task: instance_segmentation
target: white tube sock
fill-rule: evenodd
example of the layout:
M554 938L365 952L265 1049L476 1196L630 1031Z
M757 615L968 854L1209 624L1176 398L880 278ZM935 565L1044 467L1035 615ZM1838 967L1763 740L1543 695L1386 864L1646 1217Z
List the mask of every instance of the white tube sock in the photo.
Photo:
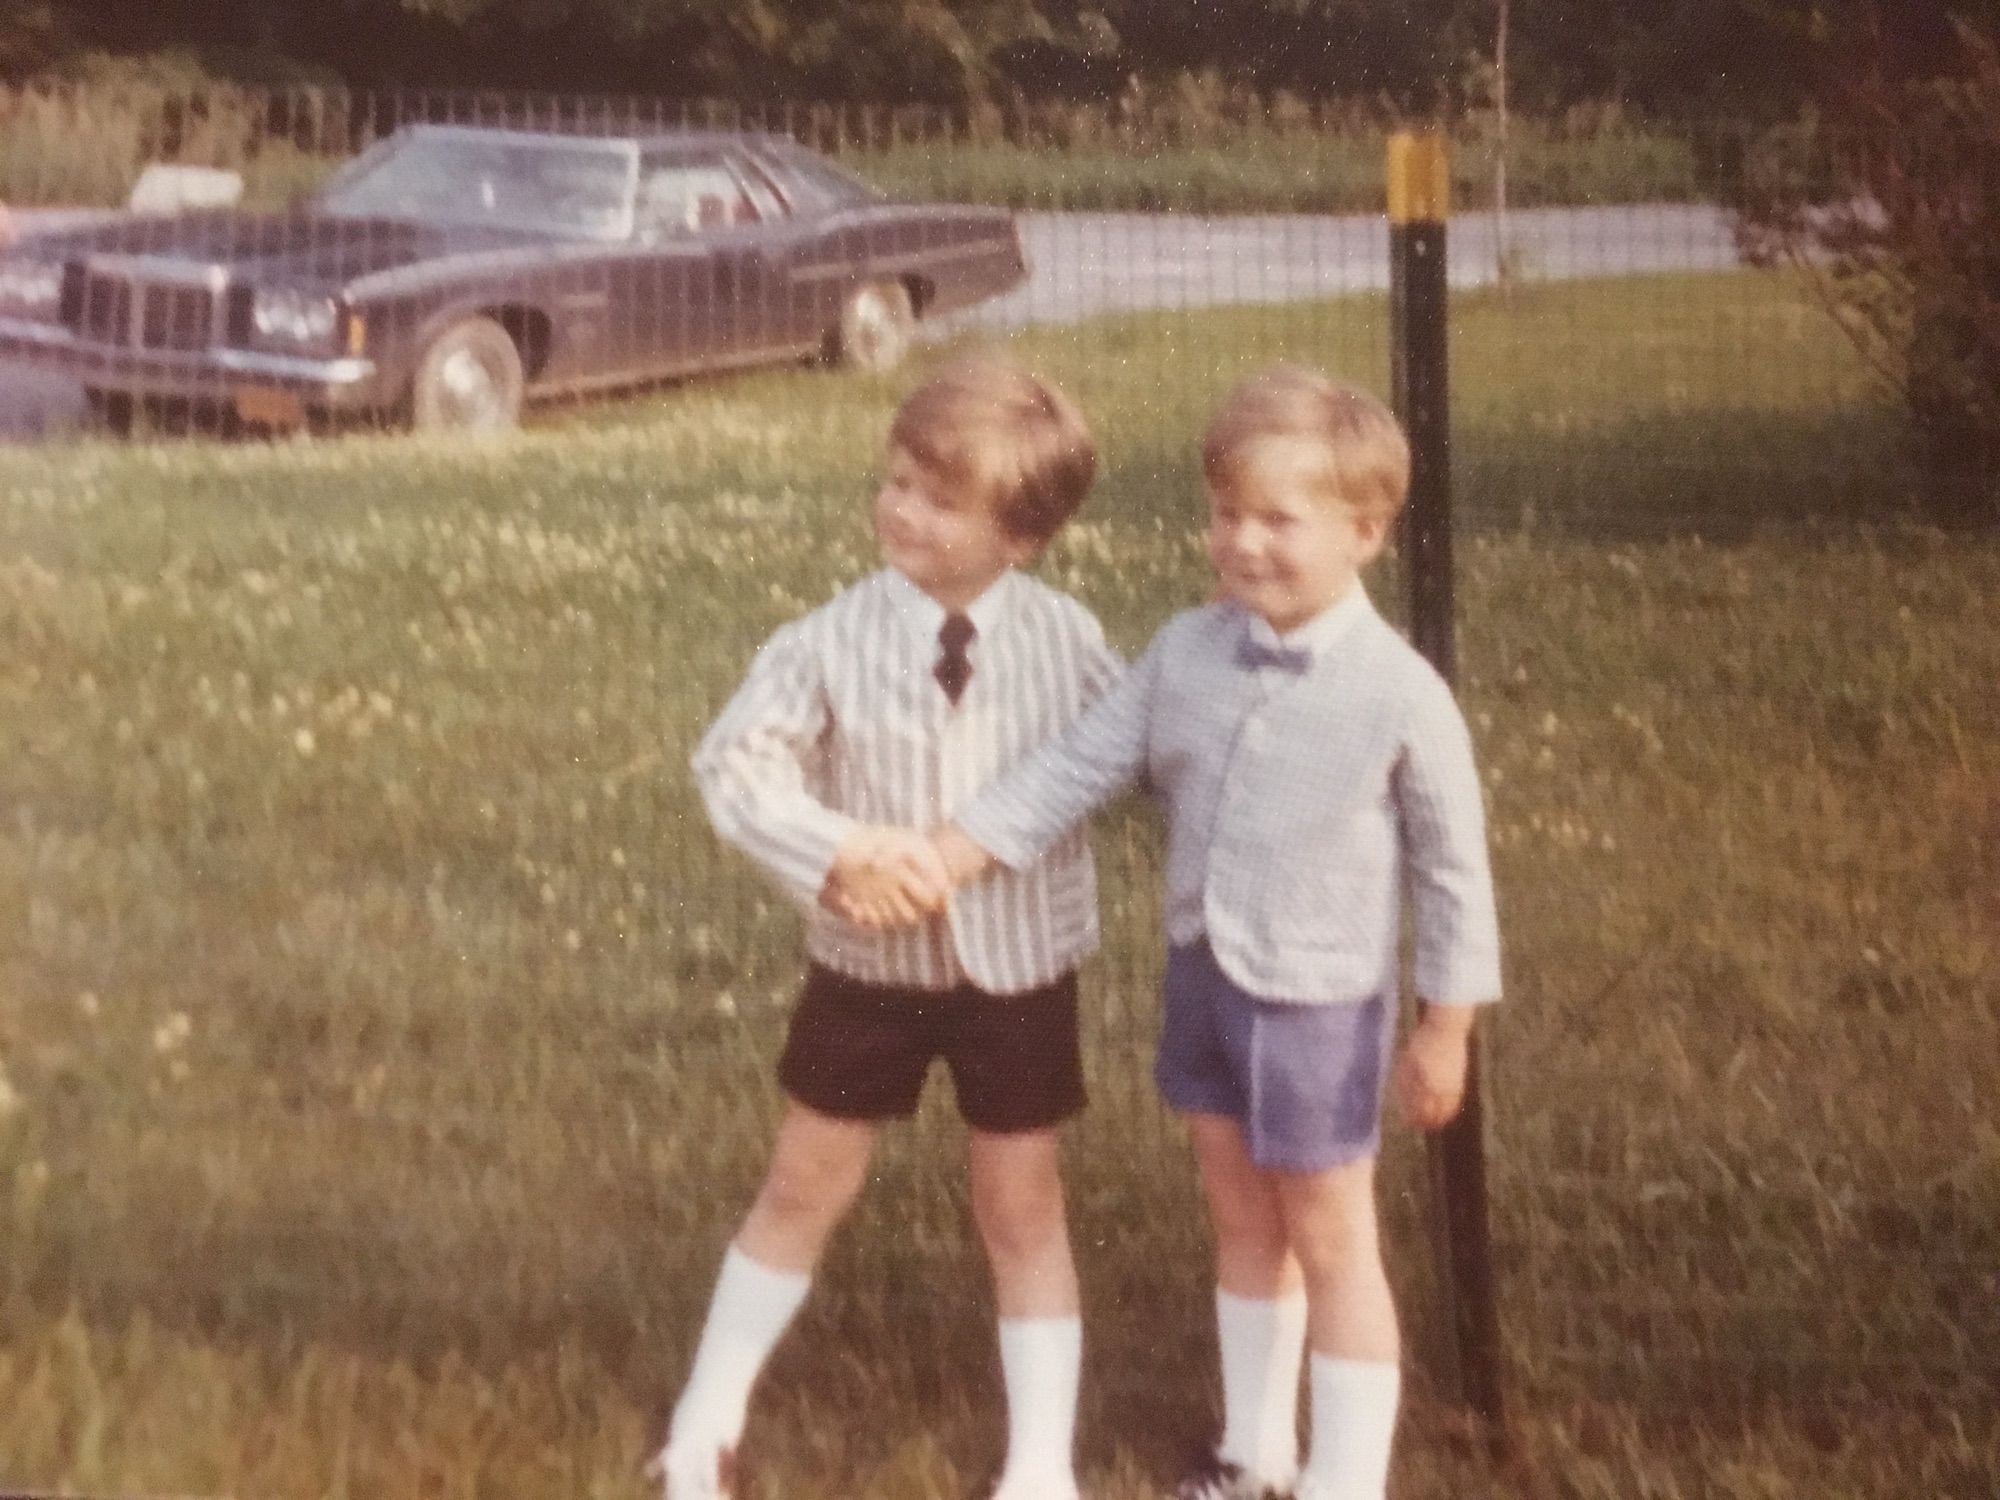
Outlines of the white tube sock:
M744 1426L750 1392L761 1369L810 1289L810 1275L767 1268L732 1245L726 1253L691 1373L672 1417L667 1448L671 1451L688 1447L733 1447Z
M1297 1492L1303 1500L1384 1500L1400 1391L1400 1368L1394 1363L1350 1360L1315 1353L1311 1357L1311 1455Z
M1224 1429L1218 1452L1272 1489L1288 1489L1298 1471L1297 1403L1306 1332L1307 1308L1303 1289L1272 1299L1243 1298L1217 1287L1216 1308L1224 1402Z
M1078 1317L1000 1319L999 1340L1009 1419L1009 1441L1002 1479L996 1495L1059 1496L1074 1492L1074 1433L1081 1358L1081 1323Z

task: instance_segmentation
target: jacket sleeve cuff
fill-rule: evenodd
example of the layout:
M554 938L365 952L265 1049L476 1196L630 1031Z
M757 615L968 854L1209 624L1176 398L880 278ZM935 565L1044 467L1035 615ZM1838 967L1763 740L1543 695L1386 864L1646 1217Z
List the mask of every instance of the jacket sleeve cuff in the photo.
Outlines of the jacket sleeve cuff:
M1026 819L1009 816L1006 808L990 804L990 799L980 799L959 812L952 820L958 829L1001 864L1014 871L1021 871L1034 863L1040 856L1050 839L1041 839Z
M837 853L860 825L856 819L802 799L783 842L761 851L767 866L800 904L808 908L817 903Z
M1473 1006L1497 1003L1503 993L1497 959L1465 963L1456 968L1430 967L1419 962L1414 975L1416 995L1426 1003L1449 1006Z

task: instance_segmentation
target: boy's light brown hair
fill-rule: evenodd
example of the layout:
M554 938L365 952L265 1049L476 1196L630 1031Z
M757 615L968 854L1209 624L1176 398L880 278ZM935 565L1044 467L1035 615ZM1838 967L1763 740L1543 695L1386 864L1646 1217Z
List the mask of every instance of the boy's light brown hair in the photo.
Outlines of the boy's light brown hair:
M1040 545L1050 540L1080 507L1096 474L1095 442L1079 410L1062 393L1017 362L997 354L983 353L954 358L905 398L892 421L888 442L906 453L941 484L978 497L1010 535Z
M1397 419L1381 401L1364 391L1302 366L1278 365L1248 376L1231 390L1207 428L1202 447L1203 474L1212 490L1227 491L1260 445L1273 440L1297 440L1313 444L1324 457L1313 483L1314 497L1324 503L1344 505L1387 522L1394 518L1407 499L1411 463L1408 441Z

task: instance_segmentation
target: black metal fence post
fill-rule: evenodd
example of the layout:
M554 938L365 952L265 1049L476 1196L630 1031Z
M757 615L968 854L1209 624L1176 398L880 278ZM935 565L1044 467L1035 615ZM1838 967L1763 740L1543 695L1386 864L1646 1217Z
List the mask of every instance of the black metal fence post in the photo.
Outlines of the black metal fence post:
M1447 244L1449 177L1444 137L1434 133L1399 132L1389 143L1388 190L1391 255L1392 402L1412 442L1412 482L1400 538L1407 571L1412 637L1418 648L1449 682L1455 679L1449 383ZM1497 1309L1487 1212L1481 1079L1484 1047L1475 1042L1465 1102L1457 1118L1432 1138L1429 1148L1434 1230L1449 1298L1459 1399L1491 1423L1496 1441L1505 1436Z

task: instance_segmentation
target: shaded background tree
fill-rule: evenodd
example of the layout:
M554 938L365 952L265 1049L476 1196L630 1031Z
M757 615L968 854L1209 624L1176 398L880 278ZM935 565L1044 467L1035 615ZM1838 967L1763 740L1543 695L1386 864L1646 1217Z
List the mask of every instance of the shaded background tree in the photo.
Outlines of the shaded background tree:
M1932 510L1992 512L2000 506L2000 158L2000 5L1988 0L1967 4L1858 0L1850 4L1801 6L1793 17L1817 61L1816 116L1803 150L1796 129L1778 132L1750 160L1742 180L1741 239L1755 257L1787 259L1808 274L1830 312L1905 399Z
M92 53L138 58L175 48L226 78L262 83L322 75L361 85L464 86L758 98L974 101L1012 94L1113 98L1137 78L1157 83L1197 74L1246 90L1427 108L1463 103L1465 61L1491 50L1492 0L996 0L144 0L0 0L0 78L71 69ZM1720 95L1786 112L1803 96L1797 40L1761 0L1670 0L1640 8L1604 0L1541 0L1516 19L1510 62L1519 104L1543 112L1610 98L1658 114L1709 108Z

